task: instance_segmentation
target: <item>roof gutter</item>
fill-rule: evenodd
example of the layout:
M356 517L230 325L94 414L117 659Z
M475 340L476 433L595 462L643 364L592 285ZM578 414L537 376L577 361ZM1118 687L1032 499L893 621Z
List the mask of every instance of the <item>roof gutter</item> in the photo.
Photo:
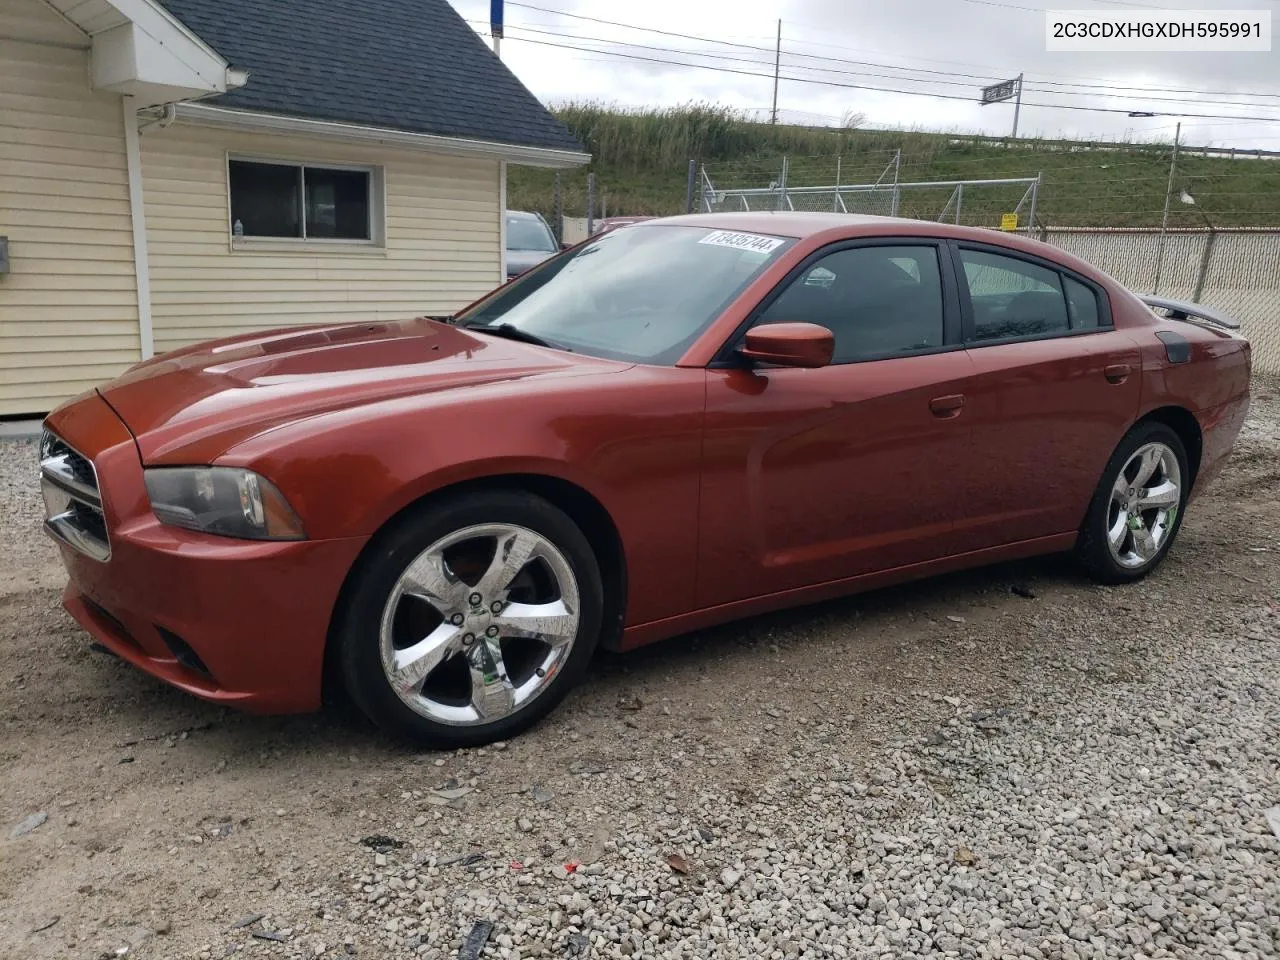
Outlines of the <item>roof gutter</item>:
M411 132L384 128L227 108L204 103L184 102L176 105L176 122L241 131L331 138L348 142L380 144L442 154L489 159L549 168L569 168L589 163L590 153Z

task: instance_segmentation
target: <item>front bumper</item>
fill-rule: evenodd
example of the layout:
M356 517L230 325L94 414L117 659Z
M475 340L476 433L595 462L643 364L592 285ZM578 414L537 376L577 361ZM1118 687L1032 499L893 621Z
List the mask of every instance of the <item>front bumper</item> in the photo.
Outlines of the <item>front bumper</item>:
M102 398L91 393L57 410L45 425L94 462L111 548L109 560L101 563L56 537L70 579L63 598L66 609L96 640L143 671L199 697L263 713L304 712L319 707L326 636L341 586L366 538L287 542L242 541L187 531L159 524L149 508L138 451L129 432Z

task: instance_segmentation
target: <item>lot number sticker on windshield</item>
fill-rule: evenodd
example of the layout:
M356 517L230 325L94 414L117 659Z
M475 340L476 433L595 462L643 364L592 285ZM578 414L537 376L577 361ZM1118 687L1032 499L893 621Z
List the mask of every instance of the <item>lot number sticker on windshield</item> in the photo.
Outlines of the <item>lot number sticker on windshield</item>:
M701 244L713 245L766 254L771 252L783 244L784 240L778 238L747 233L728 231L714 231L697 242Z

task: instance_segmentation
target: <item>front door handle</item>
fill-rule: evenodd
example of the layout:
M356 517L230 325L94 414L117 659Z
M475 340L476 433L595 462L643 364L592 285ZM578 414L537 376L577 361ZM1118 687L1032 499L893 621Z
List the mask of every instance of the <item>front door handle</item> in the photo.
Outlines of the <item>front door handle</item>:
M1119 384L1127 380L1132 371L1131 365L1124 363L1107 365L1104 369L1104 375L1108 381L1114 384Z
M930 409L935 416L945 419L957 417L961 413L965 399L963 395L956 394L936 397L930 401Z

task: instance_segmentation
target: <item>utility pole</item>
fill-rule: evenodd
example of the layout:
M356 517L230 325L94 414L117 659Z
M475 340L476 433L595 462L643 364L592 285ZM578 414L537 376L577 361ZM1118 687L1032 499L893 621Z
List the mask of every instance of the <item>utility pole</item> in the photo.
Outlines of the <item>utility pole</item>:
M1017 80L1017 90L1012 135L1013 140L1017 138L1020 112L1023 79L1024 73L1019 73Z
M1172 192L1175 180L1180 141L1180 133L1181 123L1177 122L1163 214L1155 276L1152 295L1158 294L1162 273L1166 244Z
M561 174L557 171L554 176L553 209L553 232L557 244L564 244L564 229L561 178Z
M588 174L587 185L587 205L586 230L588 239L594 234L595 217L596 176L593 172Z
M773 93L773 99L771 115L771 124L776 124L778 120L778 96L780 65L781 36L782 22L780 17L777 22L777 35L775 51L775 67Z

